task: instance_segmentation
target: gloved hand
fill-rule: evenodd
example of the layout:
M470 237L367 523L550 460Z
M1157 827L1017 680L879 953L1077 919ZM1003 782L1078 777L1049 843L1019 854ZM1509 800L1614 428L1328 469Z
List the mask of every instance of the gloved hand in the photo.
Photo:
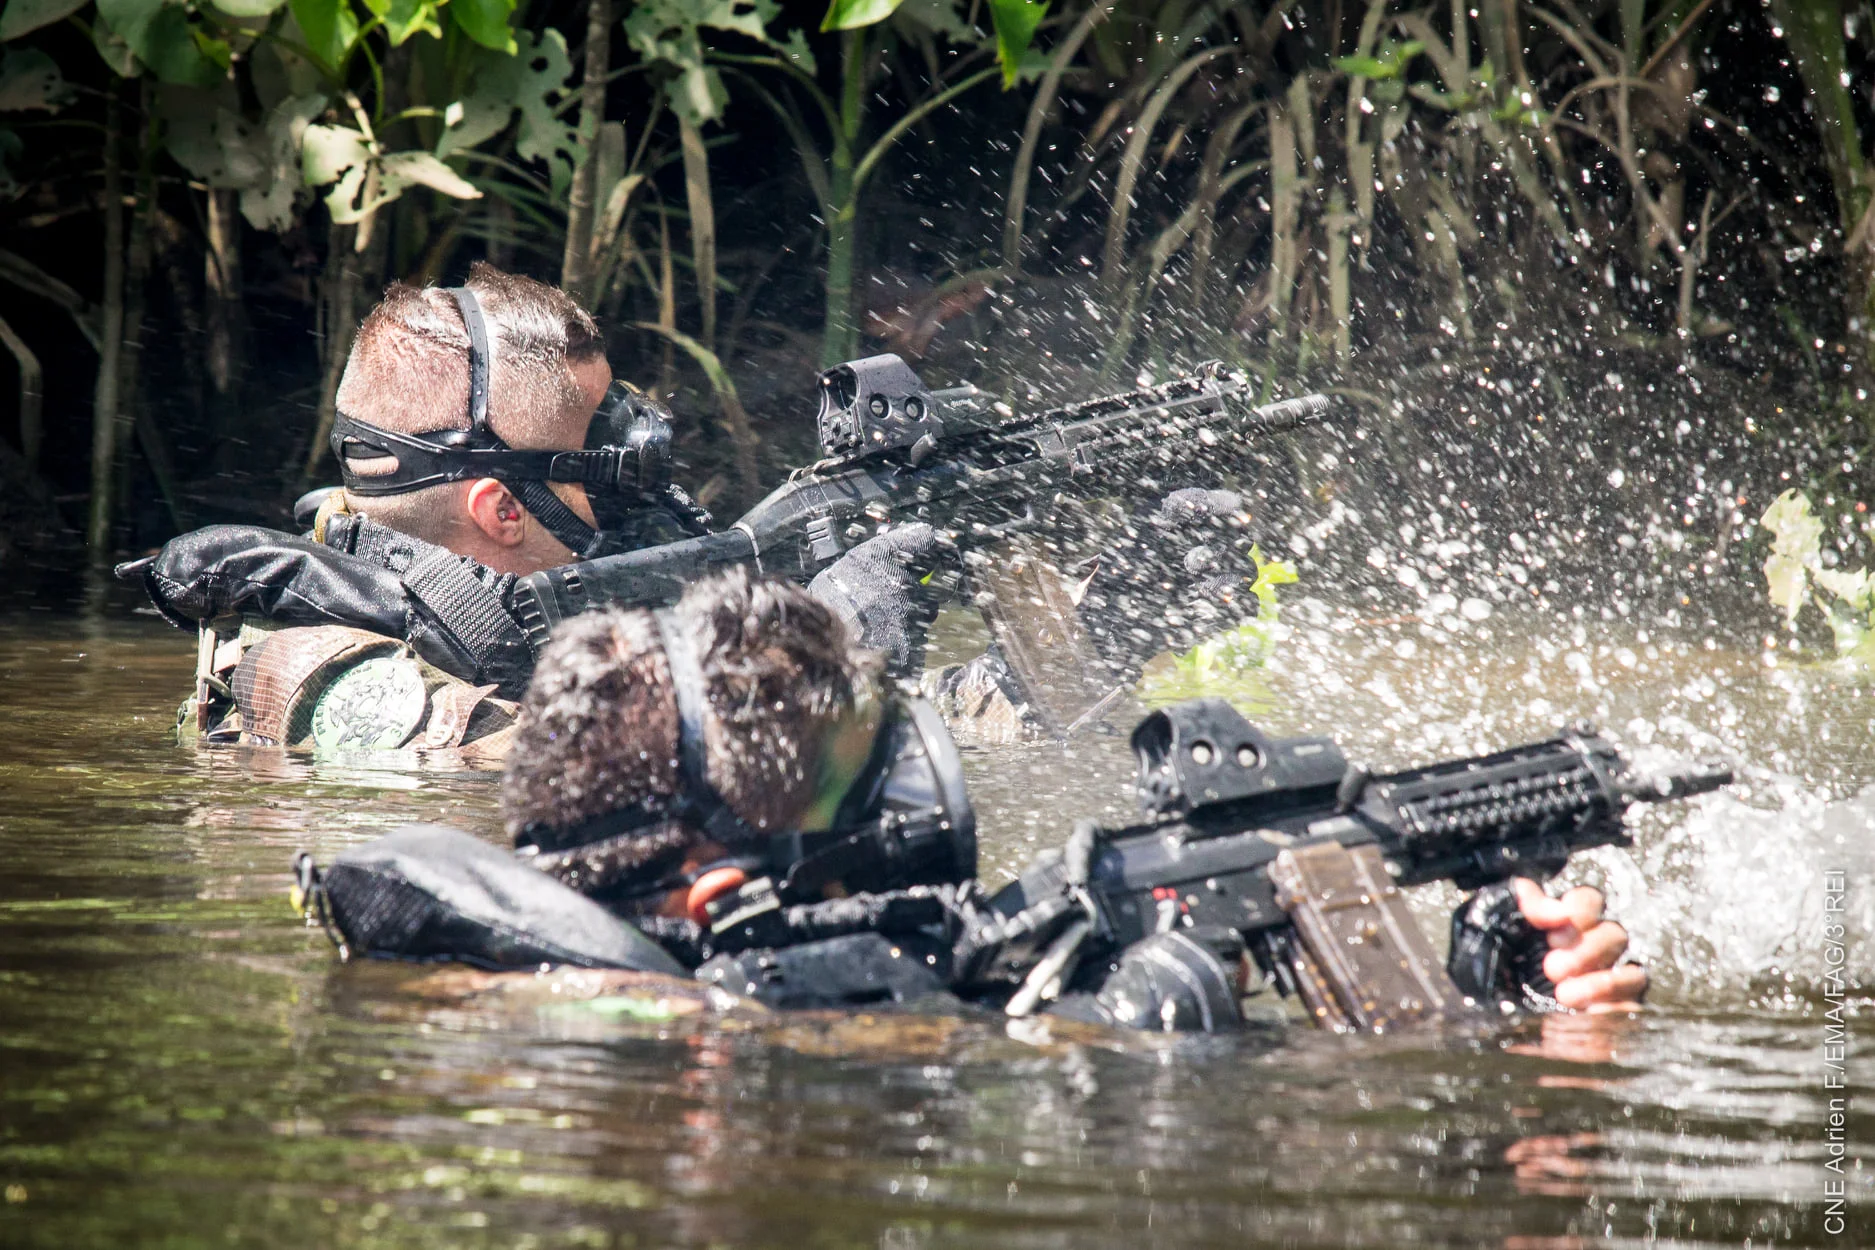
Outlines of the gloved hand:
M473 683L494 682L507 694L518 695L532 669L532 654L517 626L471 639L463 636L445 594L464 588L499 599L499 591L453 568L461 559L437 547L429 565L420 560L402 577L379 565L312 541L260 527L222 525L205 527L171 540L156 556L118 566L115 573L126 580L139 577L157 610L178 627L189 628L227 616L257 617L288 626L344 625L403 640L435 667ZM441 586L420 576L425 571L456 571L455 581ZM427 592L442 602L433 607Z
M1478 1001L1540 1011L1564 1009L1632 1010L1645 995L1648 979L1645 970L1626 956L1628 937L1621 925L1604 918L1601 891L1579 886L1559 898L1551 898L1534 881L1519 879L1484 888L1454 912L1448 972L1461 990Z
M1228 931L1215 929L1154 933L1125 949L1110 964L1083 970L1076 980L1087 987L1063 996L1050 1014L1104 1024L1161 1032L1230 1032L1243 1023L1234 966L1243 954L1240 940L1231 948Z
M186 533L168 542L156 556L119 565L114 572L121 580L140 578L157 611L183 629L226 616L253 616L291 625L348 625L394 636L402 635L406 606L402 583L388 570L305 539L261 527L217 524Z
M1245 534L1249 518L1242 496L1232 491L1184 487L1165 496L1154 510L1139 516L1115 535L1098 557L1082 599L1081 618L1106 659L1124 669L1132 669L1160 651L1182 649L1240 616L1254 616L1258 604L1247 592L1254 570L1249 567Z
M940 542L932 526L921 522L902 525L860 543L813 579L808 589L841 618L863 646L885 653L889 673L894 676L913 675L921 664L929 628L937 613L937 597L923 584L940 560Z
M1482 1004L1538 1011L1555 1010L1554 987L1541 965L1549 947L1543 935L1521 914L1515 893L1508 883L1498 883L1481 889L1453 912L1448 972L1462 993Z

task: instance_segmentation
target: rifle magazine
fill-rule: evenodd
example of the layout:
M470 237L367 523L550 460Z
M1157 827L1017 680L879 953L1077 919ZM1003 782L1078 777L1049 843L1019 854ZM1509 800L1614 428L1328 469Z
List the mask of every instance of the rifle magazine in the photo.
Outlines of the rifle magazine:
M1296 987L1318 1022L1336 1028L1332 1012L1324 1013L1315 998L1325 995L1350 1027L1364 1031L1388 1031L1415 1022L1457 1014L1463 1001L1413 918L1375 845L1350 848L1329 842L1281 852L1268 869L1278 902L1290 916L1296 933L1295 947L1308 962L1297 969Z

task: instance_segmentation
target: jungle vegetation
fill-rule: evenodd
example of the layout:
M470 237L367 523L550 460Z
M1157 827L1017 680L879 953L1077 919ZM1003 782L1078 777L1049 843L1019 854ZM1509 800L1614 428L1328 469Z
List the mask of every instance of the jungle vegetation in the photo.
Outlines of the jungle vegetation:
M1760 380L1793 398L1788 419L1852 479L1875 428L1875 9L1869 0L1007 0L184 0L7 0L0 30L0 454L8 550L79 535L97 560L209 520L281 520L292 497L331 473L324 442L351 329L387 281L448 281L478 257L563 284L602 316L616 369L669 399L679 416L685 476L718 511L732 511L811 453L811 377L818 366L872 350L898 350L941 385L969 379L1024 399L1068 394L1219 356L1280 382L1369 386L1418 361L1626 353L1659 372Z

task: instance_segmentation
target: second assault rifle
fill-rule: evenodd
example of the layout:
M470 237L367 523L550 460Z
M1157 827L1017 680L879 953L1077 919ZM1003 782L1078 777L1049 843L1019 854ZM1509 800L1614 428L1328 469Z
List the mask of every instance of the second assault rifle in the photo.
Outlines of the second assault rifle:
M898 356L888 354L849 362L821 374L818 432L822 455L721 532L530 574L515 584L510 608L537 650L561 620L601 604L643 605L673 602L689 583L717 568L739 564L805 581L886 522L927 521L952 538L963 552L995 545L1038 526L1056 496L1129 485L1132 480L1235 453L1328 416L1332 401L1318 394L1255 407L1248 379L1215 363L1158 385L1020 417L971 386L932 392ZM1035 634L1063 633L1061 620L1033 622L1025 629L986 608L991 630L1026 687L1044 685L1030 657L1077 642L1058 637L1037 644ZM1039 560L1005 562L1029 569L1033 582L1010 590L993 585L968 588L985 604L1018 600L1059 617L1062 597ZM1055 716L1063 724L1099 695L1075 690ZM978 562L978 577L1009 577ZM1020 611L1016 602L1002 602L1003 614Z
M1249 953L1283 993L1298 995L1315 1021L1330 1028L1376 1030L1460 1010L1461 997L1404 905L1401 887L1443 880L1471 890L1519 876L1547 878L1579 850L1633 844L1622 819L1627 806L1706 793L1732 781L1730 769L1712 764L1646 777L1633 774L1615 748L1584 723L1554 738L1490 754L1377 776L1351 764L1329 738L1269 738L1222 699L1197 699L1153 713L1134 732L1140 802L1152 816L1144 823L1109 831L1084 821L1063 853L1046 855L990 901L1001 920L977 940L996 953L983 979L1019 984L1008 1004L1010 1015L1025 1015L1067 983L1081 960L1108 956L1150 934L1177 930Z

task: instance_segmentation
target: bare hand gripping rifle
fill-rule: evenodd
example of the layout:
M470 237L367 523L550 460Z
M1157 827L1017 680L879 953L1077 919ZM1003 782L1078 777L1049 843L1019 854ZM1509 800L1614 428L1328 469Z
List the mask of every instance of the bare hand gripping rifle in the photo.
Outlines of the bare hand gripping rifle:
M1732 781L1730 769L1709 763L1655 776L1637 776L1591 725L1578 724L1557 737L1491 754L1379 776L1352 765L1329 738L1270 739L1221 699L1198 699L1150 715L1133 734L1140 802L1153 815L1143 824L1109 830L1084 821L1062 853L1045 856L990 901L1000 920L975 934L983 981L1020 984L1008 1002L1010 1015L1025 1015L1068 982L1080 961L1119 951L1153 933L1179 931L1251 955L1283 992L1298 995L1317 1022L1333 1028L1383 1029L1421 1018L1454 1014L1462 1005L1458 992L1404 905L1401 888L1445 879L1468 891L1521 876L1543 879L1560 870L1572 854L1592 847L1633 845L1622 816L1631 803L1669 801L1713 790Z
M1059 495L1112 488L1200 457L1236 450L1327 418L1332 402L1320 394L1253 407L1249 379L1213 363L1162 384L1020 417L971 386L932 392L899 357L887 354L842 364L821 374L818 431L823 460L804 468L724 531L537 573L518 580L510 608L537 650L560 621L600 604L647 605L674 602L689 583L717 568L739 564L804 581L832 563L849 544L862 540L889 522L926 521L953 538L965 552L991 546L1044 522L1041 515ZM1000 642L1009 631L1007 619L985 612ZM1010 638L1009 651L1034 650L1033 639Z

